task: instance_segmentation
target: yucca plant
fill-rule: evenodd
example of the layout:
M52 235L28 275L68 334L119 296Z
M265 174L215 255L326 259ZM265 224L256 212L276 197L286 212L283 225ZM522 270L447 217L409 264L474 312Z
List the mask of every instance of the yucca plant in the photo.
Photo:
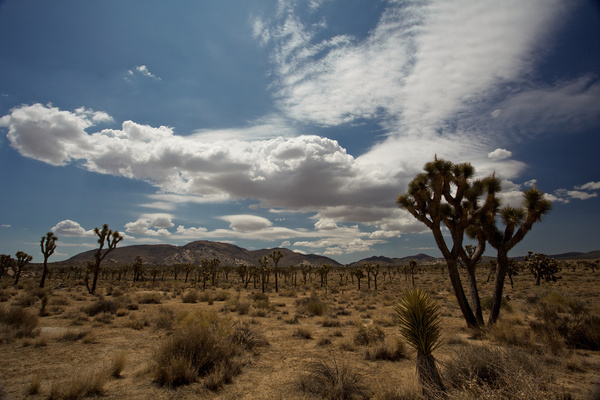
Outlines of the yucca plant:
M417 358L416 363L419 382L424 394L427 398L444 397L445 390L432 352L441 344L440 335L441 335L439 306L427 293L420 289L414 289L405 293L395 307L396 317L396 323L400 326L400 331L407 343L417 351Z

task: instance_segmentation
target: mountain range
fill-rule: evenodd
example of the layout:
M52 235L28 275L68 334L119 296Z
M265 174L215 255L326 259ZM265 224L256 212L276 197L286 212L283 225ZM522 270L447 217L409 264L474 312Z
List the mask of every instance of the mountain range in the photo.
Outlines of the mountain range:
M103 262L125 264L133 262L139 254L145 264L166 265L178 263L192 263L197 264L204 259L213 259L217 258L221 260L221 265L230 265L234 266L244 264L256 265L259 259L270 254L274 250L280 250L283 255L278 265L282 267L301 264L303 262L313 265L328 264L332 266L341 266L342 264L328 257L318 255L297 253L285 248L249 250L227 243L201 240L192 242L182 246L164 244L148 245L135 245L115 248ZM365 263L378 264L382 266L393 265L403 265L414 259L418 264L443 262L443 258L436 258L423 253L401 258L392 258L381 256L374 256L351 263L350 266L361 266ZM600 258L600 250L587 253L574 252L552 255L556 260L575 259L589 259ZM96 250L91 250L78 254L63 262L68 264L83 263L93 260ZM486 256L484 261L493 258ZM513 258L522 260L522 256Z

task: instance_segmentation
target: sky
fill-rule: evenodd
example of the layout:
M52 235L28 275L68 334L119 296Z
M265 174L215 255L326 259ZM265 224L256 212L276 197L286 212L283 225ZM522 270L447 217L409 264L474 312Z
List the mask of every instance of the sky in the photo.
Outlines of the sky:
M306 254L321 254L345 264L375 255L401 257L422 253L441 256L427 228L395 204L398 195L435 155L453 162L471 162L481 177L494 173L501 179L504 204L519 205L522 191L534 185L553 201L553 210L510 252L513 257L531 251L549 254L600 249L600 5L597 0L387 0L282 0L158 1L0 0L0 219L0 253L13 255L21 249L41 262L40 239L50 230L60 239L50 261L60 261L97 246L93 229L106 224L125 235L120 246L163 243L182 245L197 240L225 241L248 249L283 247Z

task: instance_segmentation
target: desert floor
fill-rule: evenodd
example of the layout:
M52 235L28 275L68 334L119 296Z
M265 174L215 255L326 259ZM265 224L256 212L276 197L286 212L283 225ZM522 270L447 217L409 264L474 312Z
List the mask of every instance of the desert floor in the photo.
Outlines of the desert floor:
M6 277L0 281L0 308L19 307L36 316L40 313L43 293L47 296L46 315L38 318L38 330L30 337L16 337L5 327L0 333L0 387L7 399L67 397L63 388L106 373L118 358L124 363L119 378L107 378L101 382L100 396L105 399L130 398L175 399L198 398L221 399L307 399L319 397L302 390L299 382L309 369L309 362L317 360L348 366L359 373L372 398L383 399L418 398L415 353L405 344L407 357L394 361L367 359L366 354L377 346L392 348L402 339L394 320L394 306L402 294L413 285L399 273L393 279L378 277L378 289L368 289L366 279L361 280L361 291L351 282L341 284L337 274L331 272L327 289L321 286L316 275L304 285L298 275L298 286L280 282L279 293L275 293L272 276L267 289L268 302L259 295L260 287L254 289L252 281L246 290L236 276L229 275L229 282L221 278L215 288L208 283L205 291L180 279L151 282L99 281L98 296L89 295L82 281L50 279L45 292L39 292L37 277L24 277L18 288ZM515 278L514 290L507 281L505 292L509 299L497 327L478 332L467 329L446 276L438 271L420 272L415 277L415 286L426 290L441 307L442 323L442 344L434 353L444 377L459 352L466 347L479 346L483 349L519 350L535 367L531 377L540 398L580 399L599 398L600 352L568 347L558 335L544 335L531 327L539 318L539 303L545 298L560 303L573 300L585 307L587 316L600 317L600 272L578 271L562 271L563 280L535 287L532 276L524 272ZM202 380L175 388L161 387L154 382L153 360L156 349L178 329L178 323L199 310L212 310L232 324L244 323L269 343L240 355L241 373L218 390L208 390ZM502 388L471 389L449 388L451 398L501 397ZM385 332L383 342L365 345L356 340L361 327ZM90 316L84 310L99 299L110 300L119 305L117 310ZM311 296L327 308L320 316L302 310L302 299ZM486 274L482 272L479 282L482 298L489 297L493 283L485 283ZM195 290L199 299L194 303L184 303L182 297ZM240 312L240 303L248 308Z

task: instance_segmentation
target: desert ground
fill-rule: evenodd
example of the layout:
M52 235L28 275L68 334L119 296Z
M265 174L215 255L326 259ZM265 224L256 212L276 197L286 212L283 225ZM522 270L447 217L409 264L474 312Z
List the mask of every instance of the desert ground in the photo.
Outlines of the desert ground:
M260 283L245 288L237 275L219 276L214 286L166 276L134 283L130 280L100 279L96 295L89 294L82 279L51 278L43 290L39 289L39 278L25 273L17 287L6 275L0 282L0 380L1 398L64 399L99 396L104 399L306 399L333 398L420 399L414 350L404 341L395 322L395 306L402 294L413 287L411 277L401 273L377 277L377 289L363 278L360 291L350 277L331 272L324 286L316 274L307 277L306 285L298 275L296 284L282 277L276 293L272 276L263 295ZM524 271L515 277L514 288L507 282L505 289L506 301L498 324L479 331L468 329L458 308L447 275L438 268L421 267L414 277L414 286L427 291L440 307L442 343L434 352L449 399L536 399L600 399L600 352L597 348L600 322L600 271L564 268L560 280L535 286L531 273ZM208 353L217 347L232 360L220 362L191 377L167 349L183 331L203 327L216 334L216 344L200 349ZM493 281L486 282L487 272L482 269L478 278L486 317Z

